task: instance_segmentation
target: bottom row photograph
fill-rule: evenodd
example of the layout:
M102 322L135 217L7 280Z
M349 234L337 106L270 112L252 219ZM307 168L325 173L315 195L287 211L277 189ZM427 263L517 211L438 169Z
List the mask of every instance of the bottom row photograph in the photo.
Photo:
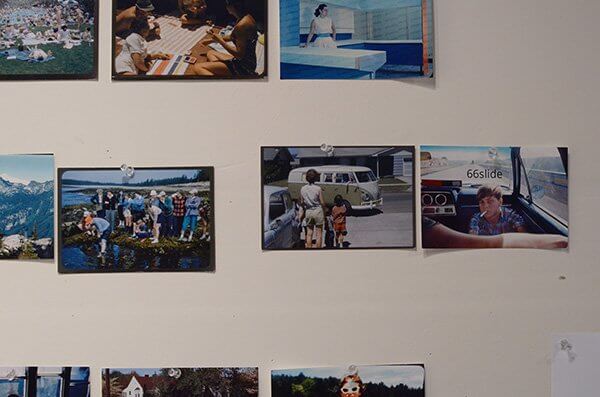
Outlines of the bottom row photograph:
M230 397L259 396L258 367L227 367L223 368L111 368L102 370L102 397L157 397L161 396L178 397L190 396L209 397ZM272 396L327 396L358 397L362 396L383 397L424 397L425 365L381 365L375 366L327 367L278 370L272 371ZM5 367L0 369L0 395L11 397L86 397L90 395L90 367Z

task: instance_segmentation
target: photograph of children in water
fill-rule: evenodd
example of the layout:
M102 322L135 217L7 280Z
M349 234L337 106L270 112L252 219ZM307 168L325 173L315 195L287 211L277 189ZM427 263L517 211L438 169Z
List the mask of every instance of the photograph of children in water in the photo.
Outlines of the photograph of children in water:
M137 168L132 175L120 169L95 169L89 168L59 169L59 272L64 273L97 272L168 271L214 271L213 167L196 167L192 168Z
M413 168L414 146L375 147L339 146L322 145L311 147L262 147L262 160L263 208L262 214L263 250L316 249L391 248L413 248L415 243L414 179Z

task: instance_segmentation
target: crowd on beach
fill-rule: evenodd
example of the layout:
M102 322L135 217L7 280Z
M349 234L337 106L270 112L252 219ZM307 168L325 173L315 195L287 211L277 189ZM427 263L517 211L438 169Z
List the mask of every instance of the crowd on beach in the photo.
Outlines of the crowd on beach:
M93 209L84 211L83 216L78 226L84 232L96 236L100 245L99 257L105 255L108 242L113 232L119 229L129 234L130 238L142 240L149 239L152 244L158 244L161 238L176 238L180 241L191 242L198 225L202 234L198 240L210 241L209 228L210 206L198 193L198 189L191 189L187 195L180 191L169 195L163 191L158 193L153 189L147 198L138 193L104 191L98 188L96 192L90 199Z
M91 27L94 23L94 16L87 12L75 1L58 2L36 4L17 2L10 3L0 6L0 49L6 49L15 48L19 51L28 51L30 58L39 61L43 61L52 56L52 50L46 51L38 47L39 45L54 44L62 45L66 50L86 43L90 44L95 40Z

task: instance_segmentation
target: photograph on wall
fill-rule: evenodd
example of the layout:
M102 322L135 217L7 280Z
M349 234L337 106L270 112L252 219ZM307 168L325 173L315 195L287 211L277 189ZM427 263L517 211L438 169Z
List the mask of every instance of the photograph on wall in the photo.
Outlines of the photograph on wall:
M403 248L415 247L414 175L413 170L414 146L371 147L322 145L299 147L262 147L262 196L263 200L262 221L263 234L262 245L263 250L313 249Z
M215 397L258 397L258 368L242 367L226 367L222 368L118 368L102 369L102 397L182 397L192 396Z
M90 385L89 381L90 371L89 367L0 367L0 395L10 397L56 397L60 396L77 397L89 397L90 393Z
M433 0L333 0L324 2L315 0L280 0L280 67L282 79L397 79L421 77L433 77L434 67Z
M551 397L596 397L600 388L600 333L570 333L553 335L552 340L553 344L551 378Z
M141 168L126 170L118 168L59 168L59 269L60 273L103 272L215 271L214 254L213 167L183 167L179 168Z
M424 365L373 365L371 366L352 366L348 368L334 367L311 368L276 370L272 370L271 383L272 397L309 397L313 396L324 397L425 397L425 370Z
M36 154L32 155L0 155L0 259L18 259L22 260L41 259L52 259L54 255L54 157L50 154Z
M264 79L267 75L266 54L267 32L267 0L113 0L113 79L125 80L148 79Z
M568 149L561 147L422 146L420 153L422 229L423 248L568 248Z
M1 0L0 5L0 79L94 79L97 75L97 0Z

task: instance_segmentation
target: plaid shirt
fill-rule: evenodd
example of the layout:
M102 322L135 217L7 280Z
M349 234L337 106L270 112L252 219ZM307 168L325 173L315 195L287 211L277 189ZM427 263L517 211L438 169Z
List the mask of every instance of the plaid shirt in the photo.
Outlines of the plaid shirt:
M523 227L525 224L523 218L515 212L507 208L502 208L500 217L496 225L490 224L478 211L472 218L470 222L470 231L475 234L480 235L497 235L505 233L516 232L518 228Z
M174 197L173 200L173 215L176 216L180 217L184 216L186 211L185 204L186 200L185 197L177 198L179 197Z

